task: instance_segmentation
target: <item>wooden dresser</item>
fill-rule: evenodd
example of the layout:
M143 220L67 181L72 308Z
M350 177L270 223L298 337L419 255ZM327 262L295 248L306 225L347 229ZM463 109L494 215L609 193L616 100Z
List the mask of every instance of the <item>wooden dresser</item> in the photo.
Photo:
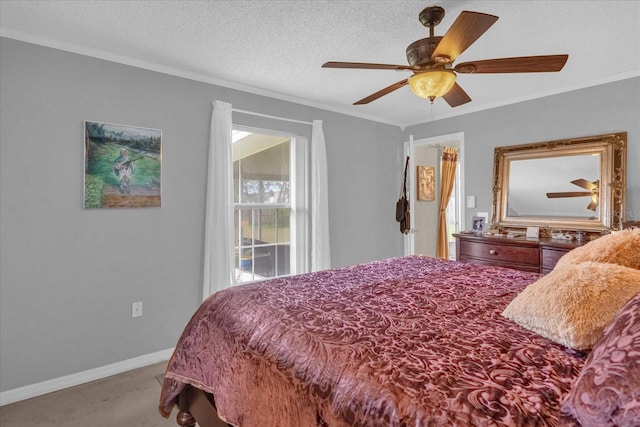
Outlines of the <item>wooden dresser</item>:
M539 272L545 274L551 271L559 259L566 253L573 249L586 243L586 242L555 240L547 238L529 239L522 237L515 238L484 236L469 234L454 234L456 241L456 259L459 261L512 268L526 271Z

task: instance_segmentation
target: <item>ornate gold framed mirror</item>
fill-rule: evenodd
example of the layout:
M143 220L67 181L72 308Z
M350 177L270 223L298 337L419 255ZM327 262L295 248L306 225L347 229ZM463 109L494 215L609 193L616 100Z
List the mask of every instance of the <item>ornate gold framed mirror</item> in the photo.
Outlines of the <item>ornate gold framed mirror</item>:
M493 199L491 223L493 228L504 229L522 229L528 227L540 227L542 233L552 229L575 230L600 233L621 228L624 217L626 182L626 158L627 136L626 132L509 146L495 147L494 154Z

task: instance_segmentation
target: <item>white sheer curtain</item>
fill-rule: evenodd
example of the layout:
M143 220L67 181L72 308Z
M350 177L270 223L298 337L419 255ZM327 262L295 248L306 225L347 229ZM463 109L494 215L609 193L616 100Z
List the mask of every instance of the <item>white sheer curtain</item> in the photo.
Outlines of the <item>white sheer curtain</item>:
M312 187L311 194L311 202L312 208L311 212L312 234L311 267L312 271L316 271L331 268L328 210L328 194L327 161L325 141L321 120L314 120L312 125L311 156Z
M215 292L235 284L235 276L233 234L234 225L233 218L233 182L232 143L232 105L221 101L214 101L211 123L208 162L205 221L204 268L203 283L203 300Z

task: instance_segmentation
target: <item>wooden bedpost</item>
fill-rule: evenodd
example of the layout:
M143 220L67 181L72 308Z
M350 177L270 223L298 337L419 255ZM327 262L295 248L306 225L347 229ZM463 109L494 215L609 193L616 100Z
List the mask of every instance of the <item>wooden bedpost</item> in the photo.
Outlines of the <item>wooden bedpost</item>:
M178 413L176 419L178 425L182 427L195 427L196 423L201 427L217 427L227 424L218 418L216 409L213 403L213 397L205 392L189 385L185 385L178 397Z
M178 400L178 412L176 417L176 421L179 426L184 427L195 427L196 421L192 415L189 410L189 386L185 386L179 395Z

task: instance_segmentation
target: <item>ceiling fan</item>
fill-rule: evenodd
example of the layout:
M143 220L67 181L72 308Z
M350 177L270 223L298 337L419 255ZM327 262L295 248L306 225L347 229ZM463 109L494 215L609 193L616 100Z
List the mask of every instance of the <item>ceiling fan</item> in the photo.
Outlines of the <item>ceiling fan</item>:
M406 48L406 54L409 65L402 65L350 62L327 62L321 66L327 68L373 69L405 71L412 71L413 75L355 102L354 105L367 104L408 84L416 95L428 99L433 103L436 97L442 97L452 107L456 107L472 100L456 81L456 74L491 73L511 73L556 72L562 69L568 58L567 54L501 58L466 62L453 66L455 59L472 44L497 21L498 16L463 10L444 36L434 36L434 27L441 22L446 12L439 6L430 6L420 12L419 19L424 26L429 28L429 37L415 41Z
M586 189L590 191L562 192L552 192L546 193L547 198L556 198L577 197L581 197L590 196L591 200L587 208L588 209L594 211L596 210L598 199L598 190L599 180L592 182L588 181L584 179L577 179L570 182L573 184Z

